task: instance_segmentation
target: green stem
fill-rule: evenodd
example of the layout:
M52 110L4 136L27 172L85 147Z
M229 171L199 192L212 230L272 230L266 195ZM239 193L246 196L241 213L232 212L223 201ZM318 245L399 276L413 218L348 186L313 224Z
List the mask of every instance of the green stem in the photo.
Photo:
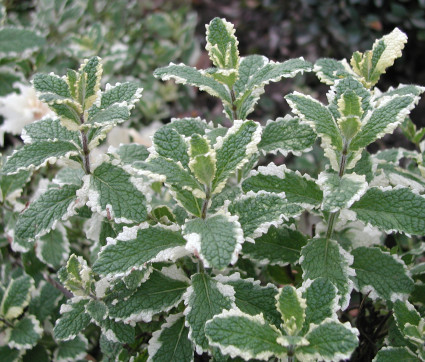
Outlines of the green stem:
M83 153L82 157L84 168L84 170L86 174L90 174L90 162L89 157L90 151L88 147L88 143L87 136L85 132L86 131L81 130L80 133L81 133L81 137L83 149ZM80 116L80 123L84 125L84 117L82 113Z
M203 203L201 214L201 218L204 219L206 218L208 209L208 205L211 198L211 191L210 186L206 186L205 192L206 196Z

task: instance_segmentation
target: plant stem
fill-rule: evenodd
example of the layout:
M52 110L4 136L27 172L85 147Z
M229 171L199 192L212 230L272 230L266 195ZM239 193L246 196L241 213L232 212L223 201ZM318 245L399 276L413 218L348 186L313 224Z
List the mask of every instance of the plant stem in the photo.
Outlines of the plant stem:
M237 108L235 104L236 98L235 93L232 86L232 88L231 91L230 91L232 103L232 111L233 121L237 119Z
M211 191L210 186L206 186L205 192L206 196L203 203L201 214L201 218L204 219L206 218L208 207L209 202L211 198Z
M4 323L7 327L12 328L13 328L13 325L5 319L4 318L0 318L0 322Z
M89 157L90 151L88 147L88 143L87 136L85 132L86 131L81 130L80 133L81 133L81 137L83 149L83 153L82 158L83 160L84 170L86 174L90 174L90 162ZM80 116L80 123L84 125L84 117L82 113Z

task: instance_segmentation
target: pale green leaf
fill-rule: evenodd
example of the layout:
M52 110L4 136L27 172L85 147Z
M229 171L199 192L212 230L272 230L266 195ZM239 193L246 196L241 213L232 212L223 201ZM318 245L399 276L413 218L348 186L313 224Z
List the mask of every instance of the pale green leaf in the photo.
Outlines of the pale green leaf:
M175 129L178 133L186 137L190 137L194 134L205 135L206 131L211 129L210 125L204 120L199 117L194 118L190 117L184 118L172 118L170 123L169 123L162 127Z
M244 242L242 229L236 217L223 214L215 214L204 219L198 218L190 220L183 226L183 235L187 241L186 248L200 257L205 267L210 267L219 269L223 269L230 264L235 264L237 260L241 245Z
M189 163L188 148L183 136L181 136L178 132L171 128L161 128L153 135L153 143L156 153L165 158L173 160L176 162L180 162L183 166L187 168Z
M43 141L25 145L18 150L15 150L13 154L5 161L2 172L6 174L16 173L21 170L34 170L44 166L49 163L54 163L60 158L68 158L79 154L79 150L73 143L64 141Z
M54 227L59 220L63 220L73 215L77 197L76 193L79 187L75 185L64 185L59 188L52 188L40 196L36 201L32 202L26 210L20 214L16 225L15 236L19 238L32 240L45 234Z
M409 326L419 326L421 322L421 316L412 304L408 301L396 300L393 307L394 314L394 318L398 328L404 335L406 331L405 328Z
M304 324L306 316L305 310L306 308L306 301L301 295L300 291L291 286L286 286L281 288L277 297L276 298L277 301L276 306L281 315L283 322L283 328L288 335L292 336L296 336L301 330Z
M67 304L63 304L61 308L61 316L56 322L53 332L56 339L65 341L70 340L76 337L81 331L87 327L90 322L90 317L85 311L85 307L89 301L88 299L83 299L79 297L76 297L68 301Z
M85 309L86 313L98 324L99 324L104 320L107 318L108 311L107 307L102 301L93 299L86 304Z
M49 283L41 281L37 287L38 292L36 296L32 296L29 306L28 312L33 315L42 323L51 318L52 314L56 309L60 300L64 296L61 292Z
M101 62L99 57L93 57L89 59L86 59L79 69L78 73L78 77L76 87L77 98L79 102L82 106L83 110L88 110L93 104L96 100L98 96L98 92L100 88L100 82L103 70Z
M184 313L186 317L186 324L189 328L189 339L196 345L196 352L200 354L208 349L209 345L207 338L204 331L206 322L214 317L214 315L219 314L224 309L231 309L234 304L234 292L233 288L229 286L225 286L208 275L204 273L193 274L191 279L192 284L188 289L184 296L184 300L186 308Z
M301 251L301 255L300 263L303 270L303 280L314 279L322 277L330 281L337 287L340 297L339 304L343 310L347 307L350 300L350 294L353 288L353 282L349 279L356 274L351 266L353 262L353 257L344 250L336 241L323 238L312 238L309 242Z
M241 357L245 360L255 359L268 361L270 357L276 357L285 358L287 349L276 341L282 336L280 331L275 327L267 323L261 315L253 316L244 313L238 310L232 310L230 311L224 311L208 322L205 327L205 332L211 345L219 348L223 354L229 355L233 358L237 357Z
M406 188L385 189L385 190L375 187L370 189L363 195L361 199L353 204L350 209L356 212L357 218L364 222L380 228L388 232L395 230L412 234L423 235L425 228L425 198L419 195Z
M316 139L316 135L310 126L302 122L299 118L288 116L284 118L278 118L274 121L269 120L263 130L261 140L257 147L265 153L272 153L276 154L278 152L285 156L291 152L298 155L311 149Z
M384 347L379 350L377 354L373 360L373 362L392 362L397 361L410 362L414 362L418 361L418 357L414 354L406 347Z
M107 85L105 91L102 93L100 106L103 110L114 104L126 102L127 106L131 107L138 102L141 97L142 88L139 88L137 84L128 82L123 83L118 83L113 86Z
M149 151L148 151L146 146L134 143L130 144L121 144L118 149L116 149L112 154L118 156L121 163L126 164L130 164L130 166L133 162L140 161L145 161L149 155Z
M174 185L172 188L174 196L179 205L180 205L188 212L198 217L202 217L202 209L204 200L193 195L191 191L185 189L181 189L178 185Z
M0 191L1 189L0 197L0 201L4 202L6 200L13 202L16 198L20 196L25 185L29 181L31 176L31 172L23 170L15 174L9 175L4 175L0 174Z
M51 109L55 112L61 121L62 125L69 130L76 131L80 129L81 121L82 109L80 104L75 101L71 99L61 99L56 96L49 93L44 93L39 96L39 100L46 102Z
M39 321L32 315L27 315L21 319L14 325L12 329L7 330L6 334L6 338L9 347L18 349L20 350L25 349L29 349L36 345L36 344L43 334L43 330L40 325Z
M206 155L199 155L190 161L189 167L196 178L199 182L205 185L210 185L215 176L216 170L216 160L214 154L210 154Z
M4 318L9 320L17 317L22 314L23 310L29 304L30 300L30 295L34 286L34 280L28 275L25 274L15 279L12 279L8 285L4 293L1 303L0 309L0 313Z
M50 74L43 74L39 73L34 76L32 83L36 91L42 94L45 93L51 93L60 97L65 98L71 98L70 90L66 80L52 73Z
M57 348L54 353L54 357L56 361L74 361L84 359L87 354L88 342L84 335L80 334L73 339L66 341L59 341Z
M94 282L93 274L92 270L88 266L86 260L81 256L77 256L73 253L69 258L65 266L58 271L58 275L61 283L75 295L80 296L87 296L91 292L91 288Z
M169 316L161 327L161 329L153 333L152 337L149 341L148 349L149 357L148 361L159 362L165 361L174 362L178 362L183 361L192 362L194 358L194 353L191 341L188 338L189 331L185 324L185 318L181 313Z
M314 66L314 71L322 83L329 85L333 85L336 81L343 78L350 77L354 75L351 69L346 60L341 61L329 58L322 58L317 60Z
M15 56L20 53L27 51L34 51L42 47L46 42L45 38L38 34L32 30L28 29L12 27L3 27L0 31L0 53L4 56Z
M64 141L72 141L81 148L81 143L79 133L75 131L71 131L66 128L61 124L60 120L56 118L52 119L51 118L47 118L29 124L25 126L22 132L22 136L21 136L25 143L32 143L46 141L53 141L57 140Z
M66 235L66 231L61 227L57 227L56 229L51 231L37 240L36 253L37 256L41 261L54 269L59 269L69 257L70 248L68 239Z
M126 324L122 322L114 320L107 318L98 323L101 329L102 334L106 336L110 340L114 342L118 342L124 344L129 344L134 343L135 336L135 332L134 327L129 324Z
M118 166L113 165L109 163L104 162L93 171L90 178L89 200L87 204L92 210L97 212L110 219L113 218L116 222L121 223L141 222L147 219L146 199L144 195L135 185L132 181L131 175Z
M89 116L87 122L84 123L87 125L97 127L110 127L122 123L126 121L130 118L130 112L128 107L116 104L115 104L105 109L96 109L96 111L91 111L95 108L92 108L89 112Z

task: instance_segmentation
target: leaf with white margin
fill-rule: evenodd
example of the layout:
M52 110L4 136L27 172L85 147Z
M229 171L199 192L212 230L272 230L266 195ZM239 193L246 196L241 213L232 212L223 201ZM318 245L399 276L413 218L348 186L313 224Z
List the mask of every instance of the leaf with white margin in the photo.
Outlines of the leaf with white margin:
M295 356L301 361L314 358L314 359L326 361L336 361L348 359L352 353L358 346L358 337L359 332L356 328L352 328L348 321L343 324L333 319L327 318L319 325L313 325L305 336L305 339L310 343L304 346L298 346L295 351Z
M347 309L350 299L350 295L353 288L353 283L349 278L355 275L355 270L350 266L353 262L353 257L347 252L334 240L322 238L312 238L308 243L301 251L300 263L303 270L303 280L314 279L322 277L329 280L337 287L340 297L339 304L342 310Z
M30 144L28 144L19 149L14 151L12 155L8 157L3 167L2 172L6 174L18 173L21 170L35 170L48 164L49 163L55 163L60 158L68 158L71 156L79 155L79 150L75 144L65 141L43 141Z
M313 280L310 279L303 283L302 289L304 290L303 295L306 301L305 318L305 323L303 328L303 332L307 332L311 324L320 325L326 318L337 319L337 311L339 310L337 290L334 284L326 278L321 277Z
M180 162L187 169L189 161L188 150L188 146L185 141L183 136L182 136L175 130L171 128L166 128L162 127L156 131L154 135L152 140L154 148L157 154L165 158L170 159L176 162Z
M185 84L198 87L200 90L205 91L211 95L219 98L224 102L230 105L231 101L230 93L229 92L224 85L215 80L204 72L195 68L181 64L170 63L168 66L156 69L153 74L157 78L164 80L174 79L176 83Z
M39 197L36 201L32 202L26 210L19 215L15 230L15 236L19 238L26 239L30 241L45 234L53 228L59 220L65 220L76 213L75 208L79 206L76 193L79 187L75 185L63 185L62 187L50 189Z
M350 209L356 213L358 219L384 230L387 232L395 231L402 231L410 234L423 235L425 228L425 198L413 192L407 188L382 189L375 187L369 189L360 199L352 205Z
M61 315L59 319L57 320L53 330L55 338L59 340L70 340L76 337L81 331L87 327L90 322L90 316L86 313L85 308L89 301L89 299L84 299L80 297L75 297L69 300L68 300L67 304L63 304L60 311Z
M138 287L148 279L150 274L152 273L153 269L151 265L148 265L147 267L140 270L138 269L134 270L129 274L123 277L122 279L128 289L135 289Z
M234 307L234 291L232 287L224 285L215 279L204 273L198 273L191 276L192 285L187 290L183 297L186 308L184 312L186 319L186 325L189 329L189 338L195 345L196 351L199 355L208 350L209 344L204 330L206 322L218 314L224 309L230 309Z
M28 307L28 312L33 315L42 323L52 318L52 314L56 309L60 301L63 297L62 293L52 285L42 280L38 285L36 292L32 294L31 300Z
M108 339L113 342L118 342L124 344L129 344L134 343L135 335L135 331L133 326L119 321L118 322L108 318L107 318L97 323L101 329L102 334Z
M83 107L84 110L88 110L93 104L96 100L98 96L98 92L100 88L100 83L103 70L100 58L96 56L89 59L86 59L80 67L78 71L78 78L76 84L76 95L79 102Z
M75 361L84 359L87 354L88 342L85 336L79 333L74 339L66 341L62 341L58 343L58 347L54 350L54 360L59 362L66 361Z
M384 252L380 248L361 247L351 251L354 257L354 261L352 265L356 272L355 284L358 290L365 294L369 293L369 297L373 299L380 298L393 301L406 297L413 289L414 284L412 279L408 276L406 267L401 259L397 259L394 255Z
M58 271L58 275L61 283L75 295L80 296L86 296L90 293L94 280L92 270L88 266L86 260L81 256L77 256L73 253L69 258L65 266Z
M70 251L70 246L69 241L66 234L66 230L59 223L54 231L53 229L48 233L37 239L36 254L39 260L46 264L54 269L59 269L64 263L68 259Z
M121 163L126 164L130 164L130 166L133 162L140 161L144 161L149 157L149 152L146 146L134 143L130 144L122 144L116 149L112 151L108 149L108 153L118 158Z
M198 217L202 217L202 209L204 200L195 196L191 191L184 189L179 188L178 185L174 185L171 190L174 197L178 204L182 206L186 211Z
M242 194L242 190L239 186L235 186L227 185L221 192L212 196L212 199L211 204L208 209L209 212L214 213L216 212L223 207L227 199L228 200L233 200L237 198Z
M87 204L93 212L97 212L110 219L112 218L118 223L128 223L145 221L147 217L146 200L145 196L133 183L131 179L131 175L118 166L105 162L94 170L90 176L90 183L88 196L89 200Z
M409 338L409 330L413 327L419 328L422 319L421 316L412 304L406 300L407 301L396 300L393 307L394 314L394 318L397 326L400 331L405 337ZM418 336L420 337L419 331L417 329Z
M205 327L205 332L211 345L219 348L222 353L231 356L232 358L241 357L245 360L255 359L268 361L270 357L286 358L287 349L278 342L278 339L282 337L282 334L276 327L269 324L265 321L262 315L253 316L234 309L229 311L224 311L220 314L215 316L212 320L208 321Z
M265 287L260 285L260 281L256 281L252 278L246 279L241 278L240 273L237 272L229 276L218 275L216 278L221 283L232 286L235 292L235 305L243 312L254 316L262 313L267 322L280 328L281 318L279 313L276 309L276 300L275 298L278 292L277 288L272 284L268 283Z
M59 118L61 122L64 127L71 131L75 131L80 130L82 109L80 104L75 101L71 99L61 99L55 96L50 93L45 93L39 96L40 101L46 102L50 109L54 111Z
M31 293L34 288L34 280L28 275L25 274L15 279L12 279L4 292L0 307L0 315L9 320L16 318L22 314L24 309L28 305L30 301L30 297Z
M71 95L69 87L65 79L58 76L52 73L50 74L45 74L39 73L34 75L32 82L35 89L38 93L52 93L60 97L67 98L71 98Z
M397 166L395 164L386 162L378 162L376 165L376 174L379 175L380 170L389 182L387 183L396 186L403 186L408 187L413 190L419 193L423 193L425 190L425 179L418 174Z
M99 109L92 107L88 113L88 117L87 122L84 123L85 125L97 127L111 127L124 122L130 118L130 111L127 106L123 105L114 104L109 107L105 109Z
M121 103L125 102L129 109L133 108L136 103L141 99L142 93L143 88L139 88L136 83L124 82L126 83L117 83L113 86L107 83L105 90L101 96L100 108L104 109L114 104Z
M261 140L257 148L265 153L271 153L275 154L278 152L285 156L291 153L299 155L303 152L307 152L311 150L317 136L310 126L304 123L303 124L299 118L288 115L283 118L279 117L275 121L269 120L263 130Z
M241 246L244 241L243 232L236 216L227 215L222 213L217 214L211 215L204 219L198 218L187 221L182 229L184 237L187 241L186 245L186 249L198 255L202 261L205 267L210 267L219 269L223 269L229 265L236 263Z
M248 120L248 121L235 120L234 125L229 129L224 137L219 137L214 145L214 149L216 153L216 172L215 177L212 183L212 189L213 193L219 193L224 187L229 177L235 172L243 167L249 160L251 155L257 152L257 145L260 141L262 128L256 122Z
M5 339L7 342L9 347L18 349L20 350L25 349L29 349L36 345L39 339L42 337L43 331L38 320L32 315L27 315L21 319L11 328L6 331Z
M418 357L411 351L406 347L382 347L378 352L372 362L390 362L399 361L410 362L414 362L418 361Z
M106 306L102 301L93 299L86 304L85 308L86 312L92 319L97 324L98 324L107 318L108 310Z
M400 96L405 95L416 96L420 96L423 92L424 91L423 87L417 85L411 84L399 84L396 88L390 87L387 91L382 93L378 93L377 89L375 87L375 92L374 97L378 102L382 99L385 99L385 97L390 97L394 95L398 95Z
M15 174L9 175L4 175L0 173L0 202L8 201L15 204L17 198L21 195L24 187L31 177L31 172L23 170Z
M244 243L242 249L243 257L255 260L262 265L279 265L284 266L288 264L292 264L297 263L301 255L301 248L307 244L307 237L300 232L286 227L279 227L271 226L265 234L255 239L255 243Z
M261 166L256 170L251 171L250 176L242 182L242 188L244 192L252 191L259 192L262 190L272 193L285 193L286 199L290 202L299 204L305 207L314 207L319 206L323 199L323 194L319 187L314 180L307 175L302 175L297 171L293 171L289 169L284 165L277 166L271 162L267 167Z
M277 226L281 224L290 217L299 215L302 211L302 207L289 202L285 199L284 194L277 194L261 191L257 193L251 191L228 205L228 211L233 215L237 215L243 230L245 239L254 243L254 239L266 233L271 225Z
M322 83L329 85L333 85L336 81L342 78L350 77L354 75L354 73L345 58L341 61L330 58L319 58L314 65L313 71L314 71Z
M188 338L189 329L185 325L185 319L182 313L167 316L165 323L161 325L161 329L152 333L152 337L149 341L148 350L149 355L148 362L160 362L164 361L177 362L183 361L192 362L194 359L194 353L192 343Z
M39 48L45 44L46 40L44 36L42 36L33 30L29 29L13 27L11 26L5 28L2 24L2 29L0 29L0 53L2 57L6 58L6 56L15 56L20 53L28 51L33 51Z
M57 140L66 141L70 141L81 147L81 143L79 133L75 131L71 131L63 126L58 118L45 118L38 121L29 124L24 127L21 137L26 144L44 141L52 141Z
M362 195L366 192L368 186L364 175L358 175L354 173L348 174L344 174L341 178L337 173L322 172L318 178L317 184L320 185L323 191L323 198L322 209L326 211L333 212L346 208L349 208L354 202L359 200Z
M188 280L182 280L180 275L167 275L161 272L154 270L150 275L147 281L143 283L135 292L128 297L124 299L117 293L118 301L107 304L109 312L109 318L126 323L141 321L150 322L155 314L168 311L180 303L189 285Z
M192 136L194 134L205 135L207 131L211 131L211 124L208 124L205 120L198 117L195 118L191 117L187 117L183 118L171 118L171 122L163 126L163 128L170 128L174 129L183 136L188 137Z
M138 226L130 228L124 228L124 231L115 239L108 239L108 244L102 248L98 258L92 267L94 271L102 275L112 276L115 278L128 274L133 269L142 269L147 262L156 262L174 260L187 253L184 248L186 241L178 229L159 225L151 226L145 223Z
M74 169L72 168L61 168L56 174L52 182L57 185L61 186L66 184L70 184L78 186L82 187L83 183L82 179L85 174L84 170L81 168Z
M300 291L291 286L285 286L280 289L278 294L276 297L276 309L280 312L283 322L284 322L282 326L286 333L291 336L296 336L301 330L304 324L305 318L306 300L302 296Z
M425 274L425 263L423 262L418 264L417 264L412 267L411 266L410 272L412 276L417 276L415 277Z

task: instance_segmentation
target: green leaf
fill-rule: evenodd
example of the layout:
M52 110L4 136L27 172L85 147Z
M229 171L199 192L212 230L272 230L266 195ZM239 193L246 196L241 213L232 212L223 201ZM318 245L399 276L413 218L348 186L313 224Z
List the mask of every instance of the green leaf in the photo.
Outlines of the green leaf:
M330 319L326 319L322 324L312 327L305 337L310 344L306 346L300 346L296 348L295 354L297 358L302 361L311 358L328 361L335 361L348 359L352 353L358 346L357 329L351 327L348 321L344 324Z
M49 283L42 281L39 284L37 289L38 291L37 295L32 296L29 306L28 312L33 315L42 323L52 318L53 313L56 309L60 300L63 298L63 294Z
M0 53L4 56L14 56L25 51L34 51L42 47L46 43L46 39L32 30L28 29L11 27L3 27L0 31Z
M303 234L295 230L285 227L276 228L275 226L271 226L266 233L260 237L255 239L255 243L244 243L242 250L244 258L252 259L258 262L262 265L279 265L283 266L289 264L293 264L297 263L301 255L301 248L306 245L307 239Z
M189 328L189 338L195 345L197 354L201 354L208 349L208 341L204 331L205 323L219 313L224 309L230 309L234 304L234 292L233 288L229 286L225 286L205 273L192 274L192 284L188 289L184 296L184 300L186 308L184 313L186 317L186 324Z
M183 297L183 295L189 286L187 278L181 279L179 274L173 275L171 274L167 275L158 271L154 270L147 281L143 283L135 292L128 297L124 299L117 293L118 302L108 304L109 316L117 321L123 321L126 323L141 321L150 322L155 314L168 311L179 304Z
M86 304L85 308L86 312L97 324L101 324L101 322L107 318L108 310L105 304L101 301L92 299Z
M261 315L253 316L244 313L238 310L232 310L228 311L224 311L220 314L215 316L212 320L208 321L205 327L205 332L211 345L219 348L221 352L234 358L239 356L245 360L256 359L267 361L272 357L285 358L287 349L278 342L282 335L280 331L275 327L267 323Z
M191 191L180 188L176 185L172 187L172 193L175 199L178 203L180 205L188 212L200 218L202 217L202 209L204 200L200 198L195 197Z
M54 179L52 180L53 184L58 185L60 186L69 184L81 187L83 185L83 181L82 180L85 175L84 169L80 168L75 169L71 168L61 168L56 174Z
M44 93L39 95L39 100L46 102L49 107L56 113L64 127L71 131L77 131L80 129L81 121L82 109L80 104L75 101L71 99L62 99L57 96L50 93Z
M322 209L329 212L335 212L342 209L349 208L354 202L359 200L362 195L366 192L368 186L364 175L358 175L354 173L346 174L341 177L335 173L323 172L319 175L317 183L323 190L323 198Z
M96 127L105 127L110 128L126 121L130 118L130 112L128 107L116 104L115 104L105 109L101 109L91 108L88 114L89 114L87 122L85 122L85 125Z
M79 133L74 131L70 131L62 125L59 119L46 118L29 124L25 126L22 132L22 138L26 144L39 142L46 141L71 141L77 145L77 146L81 147L81 143Z
M54 227L59 220L65 220L75 213L75 208L77 205L77 197L76 193L79 187L75 185L63 185L62 187L50 189L39 197L37 200L30 204L28 208L22 213L20 215L17 222L15 232L16 237L24 239L32 240L45 234Z
M134 343L135 335L135 331L133 326L120 322L118 322L108 318L107 318L97 323L101 328L101 333L107 337L110 341L114 342L118 342L124 344L130 344Z
M183 137L178 132L171 128L161 128L153 135L153 144L156 152L161 156L168 159L174 160L176 163L179 162L187 169L189 161L188 151L188 147Z
M307 175L302 175L287 168L285 165L277 166L273 163L271 163L266 167L260 166L257 171L251 171L250 176L242 182L242 188L245 193L249 191L259 192L263 190L267 192L279 194L284 192L286 198L289 202L299 204L307 208L319 206L323 199L323 194L319 187L314 180Z
M77 98L79 102L82 106L83 110L88 110L93 104L96 100L98 96L98 92L100 88L100 82L103 70L101 62L99 57L93 57L89 59L86 59L79 69L77 82L76 84Z
M237 260L241 245L244 241L242 229L236 217L220 213L209 216L205 219L198 218L190 220L183 226L183 233L186 240L187 240L186 249L198 255L202 261L205 267L210 267L219 269L223 269L230 264L235 264Z
M301 330L304 324L305 319L306 315L305 311L306 307L306 302L301 295L300 291L291 286L286 286L281 288L277 297L276 298L277 302L276 306L282 317L284 323L283 328L288 335L292 336L296 336Z
M80 334L73 339L59 342L57 348L54 353L54 357L56 361L75 361L84 359L87 354L88 342L85 336Z
M171 128L176 130L180 134L185 137L189 137L195 134L205 135L206 130L210 130L211 126L204 120L199 117L194 118L188 117L183 118L172 118L170 123L163 126L165 128Z
M296 155L299 155L303 152L308 152L312 147L316 139L316 135L310 126L304 123L303 124L299 118L288 116L282 118L278 118L274 121L269 120L263 130L261 140L257 147L264 153L270 153L277 154L279 151L282 155L287 156L291 152Z
M389 184L396 186L398 185L408 187L416 192L421 193L425 192L425 179L418 174L409 171L403 168L399 167L394 164L386 162L379 162L378 160L376 170L377 178L382 175L387 179Z
M128 223L145 221L147 217L146 200L145 196L136 186L132 179L131 175L118 166L104 162L93 171L90 178L89 195L89 200L87 204L93 212L97 212L109 219L113 219L118 223Z
M18 349L19 350L25 349L29 349L36 345L37 341L42 337L43 331L38 320L32 315L27 315L21 319L14 325L13 329L8 329L6 333L6 339L9 347Z
M16 198L20 196L26 183L30 180L31 172L23 170L15 174L9 175L4 175L0 174L0 201L3 202L7 200L13 203Z
M71 98L70 90L66 80L52 73L50 74L43 74L39 73L34 76L32 83L36 91L42 94L45 93L51 93L60 97L65 98Z
M85 311L85 307L89 301L88 299L83 299L80 297L75 297L69 300L68 300L67 304L63 304L61 307L61 316L56 322L53 332L56 339L65 341L73 339L84 329L87 327L90 322L90 317Z
M54 269L59 269L64 263L68 258L70 250L69 242L65 230L62 226L51 231L37 240L36 253L39 260L46 264Z
M28 275L25 274L15 279L12 279L8 285L4 293L1 303L0 309L0 313L5 319L10 320L16 318L22 314L25 307L29 305L30 299L30 295L34 287L34 280Z
M196 134L191 137L190 142L189 152L190 158L189 167L192 172L195 176L199 182L210 187L210 185L215 176L216 170L216 155L215 151L211 149L209 140L205 137Z
M55 163L60 158L68 158L71 156L75 156L79 154L79 150L73 143L64 141L43 141L25 145L18 150L15 150L13 154L9 157L7 159L3 167L3 173L7 174L16 173L21 170L35 170L48 164L49 163Z
M117 149L112 152L112 155L117 157L121 163L130 165L137 161L144 161L149 157L149 152L146 147L146 146L134 143L130 144L121 144Z
M124 102L130 109L140 100L142 93L143 88L139 88L137 84L128 82L123 83L117 83L113 86L108 84L104 92L102 93L101 98L100 108L104 109L114 104L122 103Z
M339 79L353 76L354 74L348 63L347 63L345 59L341 61L329 58L322 58L317 60L314 66L314 71L322 83L329 85L333 85Z
M209 212L214 213L216 212L223 207L227 199L228 200L233 200L240 196L242 192L239 186L232 186L228 185L218 194L213 195L211 205L208 210Z
M406 267L402 261L394 256L384 252L380 248L360 247L352 251L354 258L354 262L352 266L356 272L356 276L355 281L358 289L365 294L369 293L369 297L373 299L380 298L393 301L408 296L413 289L413 280L407 274Z
M219 193L224 187L231 174L242 168L244 164L248 162L250 156L257 152L257 145L261 139L261 127L256 123L252 121L245 121L235 120L234 125L228 131L225 137L219 138L213 147L216 152L216 174L212 184L212 189L213 193Z
M389 362L398 361L413 362L418 361L417 356L413 353L406 347L384 347L379 350L377 354L373 360L373 362Z
M422 235L425 229L425 215L423 210L425 210L425 199L419 195L406 188L382 189L374 187L369 189L362 197L361 199L353 204L350 209L356 212L357 218L365 222L378 227L388 232L396 230L412 234Z
M20 357L23 352L16 349L13 349L6 345L0 347L0 358L2 361L15 362L20 361Z
M194 353L191 341L188 338L189 331L185 324L185 317L181 314L174 314L167 317L166 322L162 324L161 329L153 333L148 346L149 359L154 362L168 361L173 362L187 361L192 362L194 359Z
M418 327L421 323L421 317L420 315L413 305L408 302L409 301L395 300L393 308L394 314L394 318L397 326L401 333L404 335L408 334L406 329L410 327L414 326Z
M72 254L69 258L65 266L60 269L58 273L59 278L62 284L68 289L75 295L85 297L91 292L91 288L94 282L92 270L88 267L87 263L83 257Z
M251 191L250 192L231 203L228 207L229 212L233 215L237 215L243 230L245 239L253 242L254 239L266 233L271 225L278 226L290 217L301 214L302 209L299 205L289 203L281 194L275 194L264 192L260 192L256 194Z
M303 280L314 279L322 277L330 281L337 287L340 297L339 304L342 310L346 309L350 300L350 294L353 288L353 282L349 279L356 274L351 265L353 262L353 257L344 250L336 241L323 238L312 238L309 242L301 251L301 255L300 263L303 270Z
M186 242L179 231L174 228L156 225L157 226L151 226L143 224L138 227L126 228L116 239L109 241L107 245L103 248L93 266L93 270L98 274L117 277L127 274L133 269L141 269L148 262L154 262L167 261L176 258L185 254L184 247Z

